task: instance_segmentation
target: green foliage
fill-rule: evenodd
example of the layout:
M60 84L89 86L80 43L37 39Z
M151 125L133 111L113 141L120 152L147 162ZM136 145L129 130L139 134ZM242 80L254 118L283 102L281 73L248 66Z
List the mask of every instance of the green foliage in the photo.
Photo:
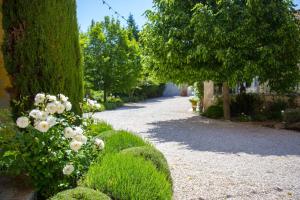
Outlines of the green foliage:
M102 193L92 189L81 187L77 187L77 188L66 190L61 192L57 194L53 197L48 200L110 200L110 198L106 195Z
M54 94L64 93L68 96L73 104L73 110L80 114L79 102L83 99L83 68L82 70L78 33L78 28L76 14L76 0L57 1L23 0L21 1L3 1L3 25L5 38L3 46L3 50L6 69L12 79L13 88L10 91L13 99L19 101L22 97L29 96L29 100L22 109L17 106L13 106L13 111L16 117L30 108L34 95L39 92L44 92Z
M161 172L166 175L166 176L171 184L172 184L172 179L169 167L168 168L168 164L163 154L152 146L145 146L141 147L135 147L126 149L120 152L123 154L127 154L139 157L141 157L152 162L159 172Z
M277 1L259 1L255 0L243 1L230 1L226 0L214 1L176 0L172 1L154 0L154 11L147 11L146 15L149 21L145 26L141 34L141 39L143 46L143 63L150 73L155 75L163 80L188 83L203 80L212 80L216 82L228 82L234 86L239 82L249 82L255 77L259 77L260 83L268 83L272 90L279 92L287 91L299 82L299 70L298 66L300 51L300 30L293 13L291 0Z
M100 122L94 123L87 127L88 131L87 129L87 135L92 136L98 136L100 133L113 130L113 127L109 124L103 121L104 122Z
M284 122L289 123L295 123L300 122L300 109L298 108L296 109L289 109L285 110L284 115L283 113L283 118Z
M121 27L120 22L106 16L103 22L92 23L87 33L82 35L81 41L81 45L84 56L85 76L86 83L87 81L93 90L103 90L104 94L104 102L106 102L106 97L112 93L127 92L136 85L141 69L139 58L139 47L134 38L130 39L127 30Z
M104 102L103 105L106 111L107 110L113 110L124 105L124 103L122 99L117 97L109 97L107 101L108 102Z
M223 117L223 107L220 105L213 105L208 108L207 109L202 115L206 117L215 119L219 119Z
M96 164L91 167L88 172L85 181L86 186L99 190L109 195L114 199L127 200L135 200L139 199L156 200L160 199L163 200L167 200L172 198L172 191L170 183L167 180L166 175L163 174L157 171L154 165L149 161L147 161L142 158L124 154L114 154L105 156L103 160L100 164Z
M287 110L287 104L284 100L278 99L273 102L270 103L267 107L265 111L267 118L273 120L282 120L283 116L283 113L286 108Z
M257 94L252 94L242 93L235 96L231 99L231 115L234 116L238 116L242 114L246 115L250 115L252 116L257 113L258 113L261 108L262 108L263 102L259 95Z
M129 32L130 36L131 39L133 37L137 42L139 39L139 31L138 26L137 26L133 16L134 15L130 14L127 20L128 27L127 28Z
M49 105L57 105L62 104L64 99L52 96L57 99L54 104L53 100L44 99L39 103L35 102L35 109L25 113L17 120L17 124L20 128L16 131L15 136L5 141L1 141L1 162L8 166L7 171L15 175L24 174L29 176L33 185L40 195L46 198L64 189L76 186L76 182L87 170L89 166L97 156L99 154L99 150L94 143L92 139L84 136L81 128L75 125L84 120L72 112L64 110L61 114L56 111L52 113L54 109L50 109ZM65 172L65 167L71 165L75 168L69 173ZM72 130L72 134L67 135L65 127ZM73 141L80 145L77 149L73 148ZM19 121L23 118L27 119L24 124ZM52 114L45 112L47 106L47 112L51 112Z
M116 153L121 151L125 149L133 147L146 146L147 144L143 139L136 135L132 133L125 131L115 131L115 133L104 132L103 134L104 138L103 136L102 138L100 133L98 136L105 141L105 145L104 152L107 153Z

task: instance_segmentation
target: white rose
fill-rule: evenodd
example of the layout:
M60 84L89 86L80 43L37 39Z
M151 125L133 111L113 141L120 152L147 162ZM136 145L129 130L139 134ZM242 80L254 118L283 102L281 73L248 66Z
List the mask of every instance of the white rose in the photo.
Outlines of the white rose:
M46 119L46 120L48 123L50 127L51 127L55 126L57 122L56 123L56 118L52 116L48 116Z
M58 114L62 114L65 110L65 106L63 104L59 103L58 103L56 107L57 111Z
M56 101L57 100L56 96L51 95L47 95L46 98L47 100L52 101Z
M83 130L83 129L79 127L75 127L74 129L74 133L77 134L82 135L84 131Z
M63 169L63 173L64 175L68 175L72 174L72 173L74 170L74 166L71 164L67 164Z
M86 144L88 139L87 138L86 136L82 135L81 138L81 142L84 144Z
M69 139L74 137L75 134L74 133L73 129L70 127L66 127L64 130L64 136Z
M56 103L52 102L53 103L48 103L46 107L46 111L51 114L53 114L57 112L57 107Z
M72 104L68 101L64 103L66 111L70 111L72 108Z
M94 106L95 102L92 100L88 99L87 102L90 106Z
M95 141L95 143L99 149L104 149L105 145L103 141L104 140L102 140L98 138L96 138Z
M76 141L78 140L74 140L70 143L70 147L73 151L78 152L78 151L81 147L82 146L82 142Z
M46 98L44 93L38 93L35 97L35 104L38 105L41 103L43 103L45 101L45 97Z
M60 94L58 96L61 101L64 102L68 101L68 97L64 96L66 95Z
M97 109L101 108L101 106L98 102L97 104L96 102L95 107Z
M43 121L47 119L48 115L48 113L44 111L41 111L41 115L39 119L39 120Z
M34 118L35 119L40 119L42 116L42 112L39 110L36 109L32 110L29 114L29 116Z
M48 131L50 127L48 123L49 122L43 121L42 121L38 123L35 127L37 130L44 133Z
M30 122L28 118L26 117L19 117L16 122L17 126L21 128L26 128L29 124Z
M75 132L75 136L74 134L73 139L78 141L81 142L83 141L81 141L82 139L83 134L76 134Z

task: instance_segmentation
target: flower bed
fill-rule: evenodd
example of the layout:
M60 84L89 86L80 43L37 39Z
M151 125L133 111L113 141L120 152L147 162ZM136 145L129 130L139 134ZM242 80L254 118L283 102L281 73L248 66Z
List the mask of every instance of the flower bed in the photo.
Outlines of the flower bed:
M90 118L84 119L71 112L72 106L67 97L60 95L55 96L42 94L36 95L34 108L16 119L16 126L12 128L10 132L16 132L15 135L5 140L5 146L1 141L0 154L1 158L0 167L5 166L7 172L15 174L24 174L28 176L42 199L50 197L54 199L80 199L82 195L88 198L98 195L99 199L172 199L172 182L169 169L164 156L147 142L136 135L126 131L114 131L110 125L104 122L96 122ZM92 188L80 188L60 192L66 189L75 188L79 185ZM96 189L109 196L108 197L98 192L91 189ZM7 129L0 129L2 131Z

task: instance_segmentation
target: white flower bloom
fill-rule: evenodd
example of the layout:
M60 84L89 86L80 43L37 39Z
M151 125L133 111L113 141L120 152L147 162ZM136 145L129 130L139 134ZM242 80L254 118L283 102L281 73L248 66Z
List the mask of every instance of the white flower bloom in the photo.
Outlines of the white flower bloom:
M63 173L64 175L68 175L72 174L74 170L74 166L71 164L67 164L63 169Z
M79 127L75 127L74 129L74 133L77 134L82 135L84 131L83 130L83 129Z
M46 120L48 123L50 127L52 127L56 125L57 124L56 119L56 118L52 116L48 116L46 119Z
M56 96L51 95L47 95L46 98L47 100L52 101L56 101L57 100Z
M29 124L30 122L28 118L26 117L19 117L16 122L17 126L21 128L26 128Z
M70 111L72 108L72 104L68 101L64 103L66 111Z
M58 96L61 101L64 102L68 101L68 97L64 96L66 95L60 94Z
M50 127L48 122L44 121L42 121L38 123L35 127L37 130L44 133L48 131Z
M34 118L35 119L40 119L42 116L42 112L39 110L36 109L32 110L29 114L29 116Z
M44 93L38 93L35 97L35 104L38 105L41 103L43 103L45 101L45 97L46 98Z
M65 110L65 106L63 104L59 103L58 103L56 107L57 111L58 114L62 114Z
M48 113L44 111L41 111L41 115L38 119L42 121L46 120L48 116Z
M82 135L81 138L81 142L84 144L86 144L88 139L87 138L86 136Z
M53 103L48 103L46 107L46 111L51 114L53 114L57 112L57 107L56 103L52 102Z
M87 103L91 106L94 106L95 103L96 102L90 99L87 99Z
M82 138L83 134L75 134L73 137L73 139L77 141L82 142Z
M64 130L64 136L69 139L74 137L75 134L74 133L73 129L70 127L66 127Z
M83 143L76 140L74 140L70 143L70 147L73 151L78 152L81 147L83 144Z
M98 138L96 138L95 141L95 143L99 149L104 149L105 145L103 141L104 140L102 140Z

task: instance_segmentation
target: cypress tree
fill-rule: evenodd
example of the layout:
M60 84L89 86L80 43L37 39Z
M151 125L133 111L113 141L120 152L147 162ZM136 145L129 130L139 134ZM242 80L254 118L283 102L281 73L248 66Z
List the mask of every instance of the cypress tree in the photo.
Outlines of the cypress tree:
M5 37L3 48L5 63L6 68L10 76L13 85L10 92L11 96L14 100L20 100L22 97L29 96L32 101L34 94L41 92L56 94L62 93L69 97L73 105L74 112L80 113L79 103L82 99L83 95L83 72L80 53L79 36L76 13L76 0L9 0L3 2L3 22ZM29 103L33 102L28 100L28 104L22 107L13 105L14 111L20 112L29 108Z

